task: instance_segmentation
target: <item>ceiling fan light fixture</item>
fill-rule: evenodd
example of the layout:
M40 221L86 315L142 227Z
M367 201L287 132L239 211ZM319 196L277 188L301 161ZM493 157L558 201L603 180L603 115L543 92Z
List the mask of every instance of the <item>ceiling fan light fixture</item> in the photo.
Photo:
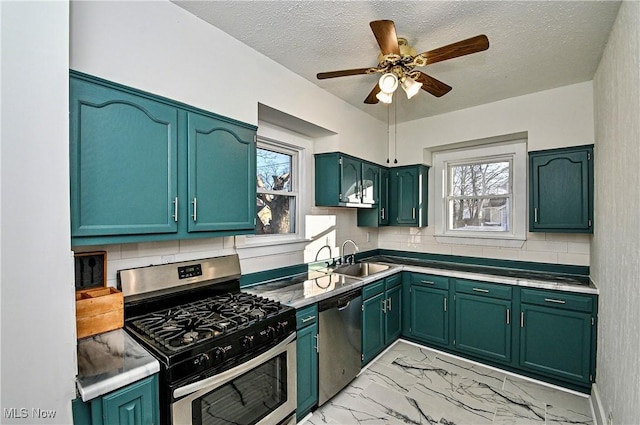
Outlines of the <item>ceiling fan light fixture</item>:
M388 72L382 75L379 80L379 86L382 92L387 94L391 94L397 89L398 85L398 77L393 73Z
M390 104L392 103L392 99L393 93L387 93L383 91L381 91L376 94L376 98L381 102L386 104Z
M409 77L404 77L402 80L401 85L406 94L408 99L410 99L418 93L421 88L423 84L414 80L413 78Z

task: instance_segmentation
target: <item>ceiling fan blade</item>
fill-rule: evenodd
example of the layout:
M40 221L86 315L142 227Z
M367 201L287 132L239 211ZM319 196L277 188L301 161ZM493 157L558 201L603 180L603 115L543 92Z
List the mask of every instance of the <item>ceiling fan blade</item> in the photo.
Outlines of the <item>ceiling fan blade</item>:
M357 69L353 69L336 71L326 72L322 72L317 74L317 79L325 79L339 77L355 75L367 74L370 68L361 68Z
M376 84L363 103L368 104L375 104L379 102L379 100L376 96L381 90L379 86L379 84Z
M423 84L421 88L424 90L437 97L440 97L449 92L453 88L446 84L424 73L420 72L420 74L415 80Z
M489 45L488 38L484 35L480 35L464 40L420 54L427 59L427 65L438 62L482 51L488 49Z
M395 27L394 22L390 20L379 20L370 22L370 26L379 45L383 56L391 53L399 55L400 51Z

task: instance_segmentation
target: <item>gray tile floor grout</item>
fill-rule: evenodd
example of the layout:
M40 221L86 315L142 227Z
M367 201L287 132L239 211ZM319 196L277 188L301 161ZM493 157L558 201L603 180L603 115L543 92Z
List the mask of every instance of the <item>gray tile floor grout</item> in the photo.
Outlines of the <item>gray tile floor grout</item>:
M537 381L421 346L404 340L399 340L368 364L353 382L332 399L301 422L307 425L332 424L348 425L365 424L446 424L450 425L481 424L594 425L591 403L588 396Z

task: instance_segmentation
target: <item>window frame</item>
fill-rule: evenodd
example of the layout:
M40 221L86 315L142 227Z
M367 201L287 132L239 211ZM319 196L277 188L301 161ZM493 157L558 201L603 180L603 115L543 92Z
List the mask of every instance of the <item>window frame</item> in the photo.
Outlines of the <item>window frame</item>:
M527 199L527 150L526 139L519 139L507 142L461 149L435 152L433 158L435 176L434 181L434 193L435 237L438 242L472 245L483 245L505 247L521 247L526 239ZM510 193L509 230L505 232L501 231L479 231L455 229L449 229L448 217L449 213L448 207L450 198L449 193L449 166L465 164L498 162L507 160L511 161L510 179ZM492 196L488 195L480 197L494 198L503 196L499 195Z
M258 135L256 142L256 153L258 149L267 150L291 156L291 168L290 191L259 189L256 182L256 198L258 194L268 194L286 196L290 197L294 199L295 210L292 219L294 223L294 231L290 233L274 234L259 234L247 235L247 243L252 244L263 243L268 244L299 240L304 231L301 219L302 214L301 211L303 203L301 187L305 184L302 180L302 165L304 162L304 148L297 146L288 143ZM256 180L257 178L257 166L256 168ZM256 220L258 219L256 210Z

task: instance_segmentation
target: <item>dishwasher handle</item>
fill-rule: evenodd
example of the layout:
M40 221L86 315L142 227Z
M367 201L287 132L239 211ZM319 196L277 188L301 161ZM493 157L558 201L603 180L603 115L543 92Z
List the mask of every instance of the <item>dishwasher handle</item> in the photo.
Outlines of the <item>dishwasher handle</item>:
M336 296L319 302L318 307L319 311L324 311L329 309L336 308L339 310L344 310L350 305L351 301L361 296L361 290L359 287L358 289L342 294Z

